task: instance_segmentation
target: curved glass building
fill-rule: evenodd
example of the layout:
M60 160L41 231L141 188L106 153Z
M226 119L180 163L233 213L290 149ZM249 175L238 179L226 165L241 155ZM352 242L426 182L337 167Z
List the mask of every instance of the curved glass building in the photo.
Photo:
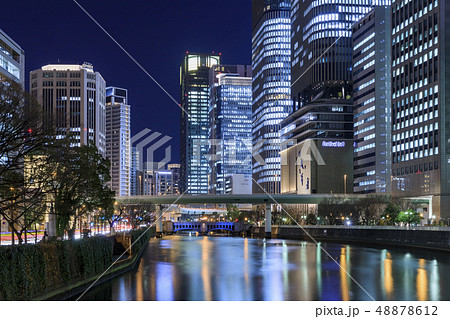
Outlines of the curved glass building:
M271 193L280 193L280 188L280 123L292 110L292 102L290 96L290 57L291 53L290 46L290 32L291 28L290 11L290 0L252 0L252 50L253 86L252 127L253 150L252 173L254 181L253 186L253 193L261 193L265 191Z

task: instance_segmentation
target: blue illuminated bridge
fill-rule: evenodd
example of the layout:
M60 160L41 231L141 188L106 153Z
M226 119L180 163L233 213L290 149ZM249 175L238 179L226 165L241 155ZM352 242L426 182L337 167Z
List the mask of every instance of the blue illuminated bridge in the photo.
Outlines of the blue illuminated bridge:
M163 226L164 232L169 232L176 233L180 231L193 231L197 232L201 234L207 234L214 231L223 230L233 233L243 230L242 223L226 222L164 222L167 224Z

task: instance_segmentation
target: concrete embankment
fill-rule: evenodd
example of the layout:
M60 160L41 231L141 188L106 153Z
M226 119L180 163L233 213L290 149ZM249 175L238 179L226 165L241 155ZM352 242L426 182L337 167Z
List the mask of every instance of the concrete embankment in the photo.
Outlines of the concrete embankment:
M416 227L374 226L302 226L302 228L295 226L272 226L272 238L293 239L312 241L312 238L317 241L325 241L332 242L383 245L388 246L411 247L441 250L450 252L450 227ZM264 233L264 228L259 227L251 229L253 237L261 237Z
M114 256L112 260L116 261L109 269L105 270L104 274L99 273L93 276L54 290L38 297L34 300L71 300L75 299L88 289L98 285L133 269L139 262L142 254L145 249L150 238L155 236L155 228L142 232L136 232L136 234L122 234L113 236L114 244ZM124 253L122 258L116 262L117 258L123 253Z

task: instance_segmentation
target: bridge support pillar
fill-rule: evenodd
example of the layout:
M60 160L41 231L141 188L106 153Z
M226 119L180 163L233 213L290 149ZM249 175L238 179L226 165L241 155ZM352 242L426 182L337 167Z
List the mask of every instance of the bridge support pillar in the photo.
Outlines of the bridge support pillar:
M265 211L265 238L271 238L272 233L271 235L272 217L272 205L268 204L266 204Z
M162 237L163 229L163 223L162 217L163 219L163 214L162 205L156 205L156 235L158 238Z

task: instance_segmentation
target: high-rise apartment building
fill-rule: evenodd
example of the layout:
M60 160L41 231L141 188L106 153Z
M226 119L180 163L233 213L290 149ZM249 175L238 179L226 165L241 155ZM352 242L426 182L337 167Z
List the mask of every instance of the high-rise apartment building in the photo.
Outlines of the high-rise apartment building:
M106 157L111 161L111 189L115 191L116 196L130 196L131 192L131 151L130 147L131 113L130 106L128 103L128 90L115 87L108 87L106 90Z
M391 86L391 6L376 6L360 20L354 24L352 32L353 52L353 95L354 117L354 193L391 193L391 96L390 92Z
M251 194L252 190L251 176L252 172L252 89L252 79L251 66L239 65L218 65L212 67L210 71L210 95L209 118L209 137L210 141L209 150L210 157L209 168L209 194L226 194L225 182L227 177L237 174L247 176L248 185L240 190L244 193Z
M427 218L450 218L450 213L450 72L450 34L448 30L449 24L450 2L443 0L408 0L404 1L394 0L392 4L392 148L392 189L394 195L415 197L428 196L432 201Z
M204 194L208 193L208 171L209 167L208 152L208 133L209 83L209 71L212 66L221 64L221 58L220 54L195 54L187 52L180 69L181 101L181 131L180 148L181 170L181 192L185 191L189 194Z
M252 162L253 178L253 193L264 193L262 192L280 193L280 123L292 110L292 103L290 93L290 84L291 80L290 65L291 50L290 45L290 33L291 25L290 14L291 0L252 0L252 62L253 84L252 129L253 151L255 155Z
M69 135L73 138L72 146L78 146L92 142L97 146L101 154L105 156L106 136L106 83L99 72L95 72L91 64L85 63L81 65L73 65L51 64L30 72L30 78L31 94L42 104L44 115L44 125L53 127L57 138L63 138Z
M12 80L24 86L25 82L25 57L24 50L13 40L3 31L0 28L0 81L7 80L7 79Z

